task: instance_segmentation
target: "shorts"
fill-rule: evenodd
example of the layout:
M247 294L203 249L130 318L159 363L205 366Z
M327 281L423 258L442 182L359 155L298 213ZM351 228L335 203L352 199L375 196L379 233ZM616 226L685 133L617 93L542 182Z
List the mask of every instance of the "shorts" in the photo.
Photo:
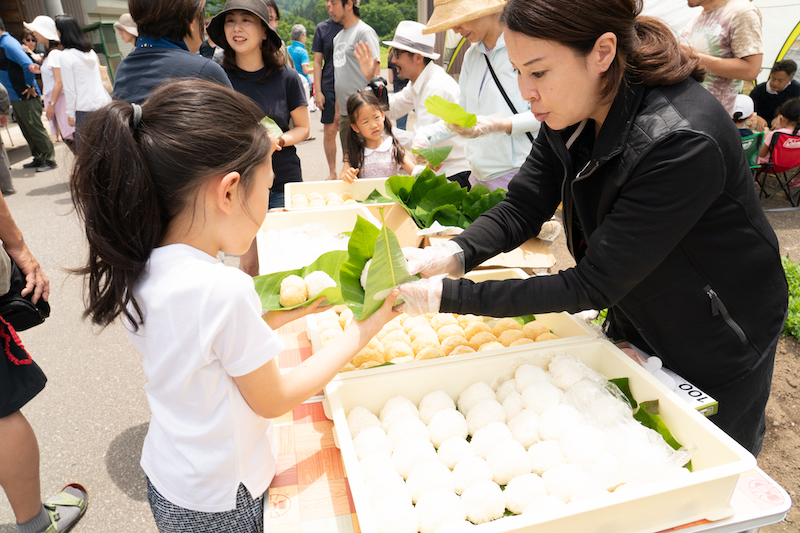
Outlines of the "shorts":
M266 493L254 499L243 484L239 484L236 500L236 508L232 510L219 512L206 512L190 510L174 504L162 496L152 484L148 477L147 484L148 499L159 533L264 533L264 502Z
M0 418L8 416L18 411L39 393L45 386L47 379L41 369L30 357L12 326L0 318L0 361Z
M323 90L322 93L325 99L324 109L322 110L321 119L321 124L332 124L334 121L336 110L336 101L335 92L333 91L328 92Z

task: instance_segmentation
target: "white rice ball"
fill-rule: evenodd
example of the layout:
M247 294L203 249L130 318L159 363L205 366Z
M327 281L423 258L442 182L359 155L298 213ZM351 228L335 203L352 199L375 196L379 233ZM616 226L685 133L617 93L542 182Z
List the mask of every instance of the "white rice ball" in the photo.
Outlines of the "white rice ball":
M392 460L397 471L406 480L417 465L430 461L437 460L436 452L433 446L429 440L419 437L414 437L401 441L396 447L392 453Z
M457 400L458 410L467 417L469 411L473 406L482 401L490 399L497 400L494 392L490 386L483 382L477 382L463 390Z
M575 500L584 499L599 495L601 492L605 492L597 483L588 477L581 466L573 464L563 464L555 466L542 474L542 478L546 484L548 493L554 494L564 501L568 503Z
M351 410L347 416L347 424L352 438L355 438L362 430L372 427L380 427L380 422L379 418L362 406L356 406Z
M533 411L529 409L524 409L517 415L508 421L508 426L515 440L522 444L525 449L527 449L534 444L542 439L539 434L539 423L540 417Z
M452 471L455 485L455 493L460 494L470 486L480 481L492 481L492 471L485 459L474 456L458 463Z
M313 271L306 275L304 279L308 288L309 299L313 299L326 288L335 287L337 286L336 281L327 273L323 271Z
M407 438L418 437L426 439L430 438L428 429L424 423L418 418L409 414L393 424L387 435L392 450L394 450L399 443Z
M506 413L506 420L510 420L521 412L525 407L522 401L522 396L515 391L513 391L507 395L502 403L502 406Z
M503 382L498 387L496 393L496 398L498 402L502 403L511 392L516 392L516 380L512 378Z
M498 444L490 451L486 458L487 463L491 469L493 477L493 481L499 485L506 485L515 477L531 473L531 461L528 454L523 446L519 442L513 441L506 441Z
M505 499L499 485L491 481L481 481L474 484L465 490L461 497L467 512L467 518L472 522L476 524L485 523L498 518L502 517L505 511Z
M396 396L389 399L384 405L380 412L379 417L382 428L387 434L393 424L408 415L419 417L419 413L417 408L413 402L402 396Z
M484 459L494 446L501 442L513 440L513 436L506 424L499 422L493 422L477 431L472 437L470 443L478 456Z
M584 417L576 408L571 405L565 404L559 404L548 409L544 412L540 413L539 428L539 433L542 440L558 440L563 430L567 427L584 423Z
M541 477L534 473L530 473L516 477L509 482L504 491L505 500L507 509L516 514L521 514L536 500L547 496L546 484Z
M607 439L605 433L597 427L583 424L569 426L564 428L559 439L560 445L565 458L568 463L583 464L593 463L598 460L603 451L605 451L607 446Z
M471 457L476 457L476 453L474 449L465 438L458 437L454 437L444 441L439 447L437 451L437 456L440 462L452 470L458 464L464 460Z
M623 475L620 460L613 454L607 451L601 454L595 462L584 466L584 470L588 476L606 490L613 490L623 482Z
M521 393L523 404L528 408L534 410L537 414L541 414L549 408L559 404L564 396L564 392L556 386L546 382L537 382L525 388ZM518 387L520 383L518 379L517 383Z
M427 492L421 496L416 506L419 520L419 531L422 533L434 533L437 528L441 525L450 522L464 521L467 517L464 502L454 492L443 489L436 489Z
M437 460L435 460L417 465L408 477L406 484L408 490L414 503L417 503L422 494L430 490L437 489L445 489L451 492L455 490L455 482L453 474L447 467Z
M373 427L362 430L359 434L353 441L353 443L358 459L361 460L373 453L384 451L389 453L392 449L389 439L380 427Z
M552 383L564 390L570 387L585 378L596 379L596 372L583 362L576 358L567 354L558 354L550 361L549 370Z
M387 498L399 499L411 505L411 498L403 480L398 474L389 474L389 475L373 476L370 480L365 483L370 504L373 508L379 503Z
M515 380L517 392L521 393L532 384L539 383L550 383L550 377L546 370L531 364L523 364L515 371Z
M476 526L469 521L465 520L463 521L459 521L449 522L442 524L436 528L434 533L468 533Z
M458 437L465 439L468 434L468 422L461 413L452 408L447 408L436 413L433 417L428 427L429 437L435 448L441 447L442 443L451 438Z
M367 280L369 268L371 264L372 259L369 259L365 264L360 277L360 283L362 287L363 290L366 291Z
M532 471L540 475L556 466L564 464L566 461L558 441L554 440L545 440L534 444L529 448L528 453L531 463Z
M430 423L434 415L441 410L450 408L455 409L455 403L449 395L443 391L434 391L424 396L419 405L419 414L420 418L426 425Z
M396 470L392 461L390 452L385 451L371 453L363 459L359 461L359 468L365 483L375 477L380 476L399 475Z
M558 512L559 509L564 507L567 504L557 496L549 493L546 497L535 499L524 511L524 514L541 514L554 512Z
M480 402L472 406L466 416L466 421L470 435L474 435L476 431L493 422L506 422L506 412L501 404L492 397L492 399L488 399Z
M373 511L378 533L417 533L419 530L419 521L416 509L404 498L392 496L384 499L374 506Z

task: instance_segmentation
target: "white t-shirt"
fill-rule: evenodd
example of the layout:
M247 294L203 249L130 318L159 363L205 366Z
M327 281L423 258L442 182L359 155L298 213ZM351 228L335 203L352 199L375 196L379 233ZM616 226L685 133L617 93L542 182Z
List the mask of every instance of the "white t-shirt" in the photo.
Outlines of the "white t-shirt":
M133 294L144 315L144 322L135 333L128 323L130 340L144 356L143 366L148 382L145 389L152 416L142 453L141 466L157 490L173 504L196 511L217 512L235 509L238 485L242 482L255 498L266 491L276 471L276 452L272 435L272 421L256 414L243 398L232 376L242 376L259 368L281 352L285 345L261 317L261 303L254 289L253 279L236 268L225 266L218 259L188 245L177 244L155 248Z
M48 95L52 93L54 86L54 81L53 68L60 68L60 61L59 57L62 51L57 49L53 49L48 53L43 62L40 69L42 80L42 91L43 95Z

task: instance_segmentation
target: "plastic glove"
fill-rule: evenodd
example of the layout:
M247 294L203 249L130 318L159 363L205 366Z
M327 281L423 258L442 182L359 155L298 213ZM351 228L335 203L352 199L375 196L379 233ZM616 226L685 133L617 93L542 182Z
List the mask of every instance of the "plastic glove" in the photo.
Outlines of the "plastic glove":
M457 277L464 276L464 265L463 250L454 241L447 241L435 246L430 246L422 249L410 247L402 249L407 261L407 267L411 275L421 273L424 277L428 277L442 274Z
M491 116L478 116L476 126L469 128L462 127L451 123L447 124L448 129L465 138L475 138L489 134L500 133L507 133L511 131L511 119L497 115Z
M417 150L426 149L430 147L429 141L427 137L418 135L419 136L415 136L412 142L412 150Z
M440 309L442 294L444 275L421 280L411 283L406 283L399 286L401 296L405 302L397 309L412 316L428 313L438 313Z
M411 174L412 177L417 178L424 171L427 166L428 165L415 165L415 166Z

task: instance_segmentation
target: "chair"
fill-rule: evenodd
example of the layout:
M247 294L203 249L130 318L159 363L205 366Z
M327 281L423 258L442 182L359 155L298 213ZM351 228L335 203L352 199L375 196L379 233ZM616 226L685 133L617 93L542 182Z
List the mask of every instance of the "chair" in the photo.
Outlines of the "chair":
M751 170L752 171L759 169L762 166L757 162L759 149L763 143L764 136L764 132L761 132L745 137L741 139L743 149L747 160Z
M793 135L785 133L775 133L772 137L769 147L769 161L761 165L756 174L756 181L760 186L762 195L766 197L762 202L762 206L782 190L793 207L798 207L797 199L800 194L800 188L796 191L791 191L790 183L800 175L800 139L800 135ZM768 176L774 176L778 183L778 188L768 196L765 187Z

